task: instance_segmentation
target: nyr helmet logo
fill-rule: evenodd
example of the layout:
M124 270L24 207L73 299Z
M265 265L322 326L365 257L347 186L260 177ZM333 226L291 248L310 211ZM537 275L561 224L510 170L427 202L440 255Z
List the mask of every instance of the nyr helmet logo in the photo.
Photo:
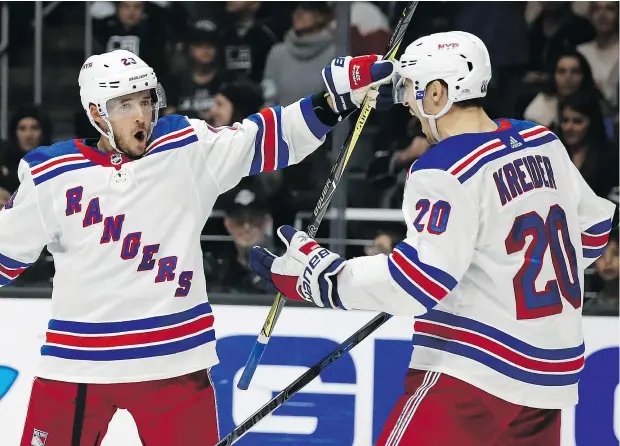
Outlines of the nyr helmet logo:
M424 91L422 90L417 90L416 93L416 100L420 100L423 99L424 95Z

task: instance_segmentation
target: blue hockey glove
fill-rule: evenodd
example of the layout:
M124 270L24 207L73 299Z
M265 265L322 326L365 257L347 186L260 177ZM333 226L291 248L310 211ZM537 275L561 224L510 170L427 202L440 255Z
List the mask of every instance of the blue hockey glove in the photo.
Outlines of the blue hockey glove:
M371 104L374 108L378 92L374 87L391 82L394 72L394 66L392 61L382 61L380 55L367 55L356 57L337 57L322 70L323 80L337 110L341 114L360 107L368 93Z
M322 247L305 233L290 226L281 226L277 232L279 237L287 248L286 253L278 257L262 247L255 247L250 251L249 262L251 268L259 275L285 296L293 300L303 300L313 303L319 307L344 308L338 296L337 281L337 274L344 268L346 261L336 254Z

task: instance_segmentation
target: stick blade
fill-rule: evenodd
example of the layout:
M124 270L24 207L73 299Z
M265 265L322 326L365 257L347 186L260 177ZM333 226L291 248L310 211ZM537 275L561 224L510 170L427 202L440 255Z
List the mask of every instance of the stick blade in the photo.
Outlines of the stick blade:
M249 357L243 372L239 381L237 387L242 390L247 390L264 353L267 343L261 343L259 338L255 344Z

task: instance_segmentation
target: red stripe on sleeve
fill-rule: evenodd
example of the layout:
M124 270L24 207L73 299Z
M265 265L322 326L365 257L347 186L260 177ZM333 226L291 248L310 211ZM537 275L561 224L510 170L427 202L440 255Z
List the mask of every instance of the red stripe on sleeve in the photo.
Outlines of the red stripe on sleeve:
M448 293L448 291L429 279L410 263L399 251L396 250L392 252L392 260L399 266L406 276L410 278L415 284L421 288L434 299L439 300L443 299Z
M263 167L262 171L265 172L274 171L276 168L276 130L275 113L273 109L268 108L261 111L260 113L264 120L265 126L264 130L263 157Z
M0 272L1 272L9 277L13 279L20 275L26 268L9 269L5 267L2 265L0 265Z
M582 245L586 247L598 247L607 244L609 237L609 233L598 235L594 235L582 234L581 237Z

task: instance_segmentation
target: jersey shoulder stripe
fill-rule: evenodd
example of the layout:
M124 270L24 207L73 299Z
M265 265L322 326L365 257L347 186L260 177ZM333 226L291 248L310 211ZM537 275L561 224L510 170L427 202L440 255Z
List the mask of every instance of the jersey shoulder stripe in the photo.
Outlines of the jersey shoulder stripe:
M179 115L167 115L159 119L154 129L147 147L147 154L152 154L179 148L198 141L198 137L194 129L191 125L187 117Z
M83 155L76 146L74 140L68 140L56 143L50 146L41 146L31 151L24 156L24 161L29 165L34 184L37 185L63 174L63 173L96 165Z
M504 156L530 148L540 146L558 139L549 129L529 121L509 120L502 119L498 121L499 127L497 131L477 134L465 134L452 137L445 140L433 147L411 166L410 174L418 170L431 169L443 170L456 177L463 184L488 163Z

